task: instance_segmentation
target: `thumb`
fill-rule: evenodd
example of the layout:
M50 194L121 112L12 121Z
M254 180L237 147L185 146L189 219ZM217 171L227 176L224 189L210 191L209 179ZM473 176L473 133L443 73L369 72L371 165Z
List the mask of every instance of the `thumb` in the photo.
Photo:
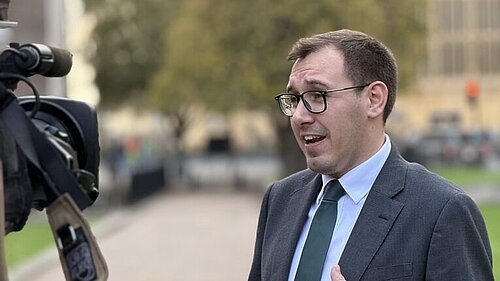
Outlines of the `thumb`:
M331 280L334 281L346 281L346 280L342 274L339 265L335 265L332 267L331 274Z

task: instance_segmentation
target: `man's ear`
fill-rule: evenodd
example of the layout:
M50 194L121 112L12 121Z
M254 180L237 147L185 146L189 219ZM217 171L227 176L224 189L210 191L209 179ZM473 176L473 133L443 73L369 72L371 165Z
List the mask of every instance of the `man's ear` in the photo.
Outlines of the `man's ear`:
M367 114L369 118L376 118L383 115L384 109L387 102L388 94L388 89L384 82L379 81L375 81L370 86L370 90L368 94L368 102L369 100L368 110Z

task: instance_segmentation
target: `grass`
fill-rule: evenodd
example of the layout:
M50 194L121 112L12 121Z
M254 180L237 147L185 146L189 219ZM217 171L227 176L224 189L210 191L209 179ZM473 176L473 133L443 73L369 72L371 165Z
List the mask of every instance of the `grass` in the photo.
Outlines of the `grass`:
M48 223L43 221L35 222L30 220L20 232L12 232L5 237L5 250L8 269L12 267L52 246L56 246Z
M466 186L489 185L498 187L498 192L500 192L500 170L492 170L476 167L432 167L431 170L460 186ZM500 281L500 204L495 205L490 205L480 206L481 212L485 220L491 245L493 258L493 267L495 279Z
M10 268L18 264L48 248L56 247L47 221L35 221L29 220L28 223L22 231L9 234L5 239L7 265ZM476 184L494 184L498 186L500 191L500 171L493 171L476 168L460 168L436 167L431 169L451 181L459 185ZM486 223L493 253L494 271L495 280L500 280L500 204L495 205L485 205L480 207Z
M484 217L486 223L491 245L493 257L493 268L494 272L495 280L500 280L500 205L490 205L486 206L481 206L481 211Z
M47 222L34 222L30 221L21 232L15 232L8 235L5 240L7 264L9 268L11 268L16 265L50 247L55 247L51 232ZM493 253L494 271L495 280L500 280L500 205L486 205L480 207L486 223Z
M478 167L431 167L430 169L445 178L458 185L483 184L494 184L498 185L500 190L500 170L490 170Z

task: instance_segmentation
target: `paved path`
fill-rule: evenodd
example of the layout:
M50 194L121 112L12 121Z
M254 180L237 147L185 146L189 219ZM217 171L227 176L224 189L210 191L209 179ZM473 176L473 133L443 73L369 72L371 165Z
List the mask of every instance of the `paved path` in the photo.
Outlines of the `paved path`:
M468 193L477 204L485 204L483 205L492 204L500 204L500 183L495 185L491 184L486 185L482 184L467 186L463 187L463 190Z
M246 280L251 262L256 227L261 197L255 194L215 192L217 193L197 192L199 193L165 193L125 211L113 213L95 227L94 231L108 264L110 281L226 281ZM63 281L64 277L58 261L55 247L46 256L11 273L11 281Z
M246 280L250 266L261 197L255 193L213 192L200 191L195 193L166 193L147 200L131 208L109 214L93 228L108 264L110 272L109 281L230 281ZM42 256L9 273L12 281L65 281L58 259L55 246ZM500 194L498 187L480 186L465 189L477 203L500 203Z

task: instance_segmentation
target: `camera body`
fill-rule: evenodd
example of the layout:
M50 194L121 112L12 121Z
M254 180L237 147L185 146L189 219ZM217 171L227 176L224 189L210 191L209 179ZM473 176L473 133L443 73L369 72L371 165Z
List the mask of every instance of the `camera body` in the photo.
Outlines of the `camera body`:
M40 107L36 116L32 118L33 122L38 123L40 128L44 126L54 126L57 130L54 136L70 144L75 149L78 156L78 166L92 173L97 179L99 166L99 150L98 121L96 111L85 103L65 98L50 96L45 96L40 99ZM31 113L36 103L35 97L23 96L18 98L20 104L28 115ZM68 163L69 167L73 166L73 163ZM96 186L99 180L96 180Z
M40 44L32 43L25 44L11 43L0 55L0 117L2 133L0 142L16 144L14 148L3 149L2 156L6 204L6 233L21 230L29 214L27 207L41 210L49 205L60 196L68 192L82 211L95 201L98 195L98 177L100 148L99 144L97 115L94 109L85 103L65 98L50 96L40 96L35 86L27 77L37 74L49 77L63 77L71 70L72 56L68 51ZM33 90L33 96L16 97L14 92L19 82L24 82ZM16 178L28 174L28 179ZM12 208L19 210L8 210Z
M31 120L40 131L46 132L47 137L57 149L58 152L63 159L67 168L74 172L76 178L83 192L87 193L92 200L96 200L98 193L100 152L97 115L94 109L82 102L60 97L50 96L44 96L40 98L38 111L35 116L31 117ZM31 96L23 96L18 98L19 104L25 111L30 116L37 104L35 97Z

